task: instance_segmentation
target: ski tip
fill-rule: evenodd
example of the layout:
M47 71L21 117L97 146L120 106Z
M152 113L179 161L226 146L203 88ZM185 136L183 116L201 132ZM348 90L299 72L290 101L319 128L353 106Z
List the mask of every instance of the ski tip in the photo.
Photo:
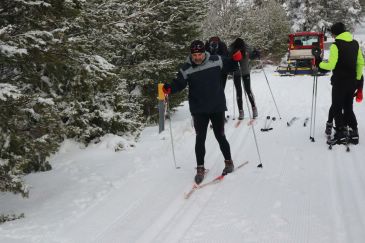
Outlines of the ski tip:
M257 167L259 168L263 168L263 166L261 162Z

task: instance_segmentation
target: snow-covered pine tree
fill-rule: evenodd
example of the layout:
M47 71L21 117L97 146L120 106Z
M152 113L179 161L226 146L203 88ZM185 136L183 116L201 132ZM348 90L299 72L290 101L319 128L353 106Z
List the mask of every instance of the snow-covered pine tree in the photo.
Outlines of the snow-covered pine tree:
M259 47L264 54L270 56L275 59L280 59L286 51L287 43L287 36L289 32L289 23L284 8L274 0L269 0L262 3L260 7L252 6L245 11L245 18L241 18L241 29L242 37L246 39L252 46Z
M108 133L112 133L120 135L125 135L129 134L136 136L142 127L144 120L142 116L140 101L137 99L135 94L128 91L125 78L119 75L117 66L113 64L113 61L118 54L118 48L123 44L123 38L121 28L118 24L120 20L124 18L125 9L128 9L128 4L120 3L117 1L87 1L82 4L79 16L65 34L68 48L72 56L78 63L76 71L68 81L62 84L64 91L57 101L61 116L65 126L67 137L72 137L87 144L92 140Z
M27 1L17 1L3 0L0 6L0 79L2 97L0 101L0 111L1 117L0 128L1 132L0 141L0 191L10 191L27 195L27 190L20 180L20 176L31 171L41 171L51 169L46 157L56 150L61 139L63 131L54 98L57 93L58 85L53 83L53 76L60 76L62 72L68 74L66 63L67 56L64 47L60 42L63 28L67 27L68 19L73 19L77 14L78 10L77 1L72 2L60 0L52 1L52 4L44 1L31 2Z
M144 115L151 117L157 115L156 111L156 103L157 82L164 82L172 79L175 75L178 64L183 62L188 53L188 47L191 41L199 36L201 28L201 21L205 16L204 1L190 0L170 0L166 1L158 0L143 0L131 4L123 23L124 29L126 30L123 42L119 49L120 57L118 61L120 67L121 75L128 80L127 86L130 92L134 90L139 90L144 108ZM172 96L173 102L180 103L182 99L181 96Z
M223 41L228 42L227 44L233 40L236 36L240 36L239 32L239 28L237 20L243 17L242 14L244 13L243 6L240 1L234 0L209 0L209 4L207 6L208 12L207 17L204 22L203 36L206 40L213 36L219 36Z
M292 23L292 31L318 31L322 29L322 27L329 27L334 23L339 21L344 22L347 27L351 30L354 26L360 20L361 6L358 0L332 0L334 1L321 0L317 1L313 0L286 0L284 4L284 8L286 9L288 16Z
M256 1L248 1L243 4L239 1L210 0L208 16L205 22L205 37L207 38L213 34L221 37L221 38L229 43L238 37L242 38L250 45L261 49L266 54L272 53L272 55L280 57L286 51L286 41L289 30L289 23L287 19L285 11L280 4L273 0L254 2Z
M75 138L86 143L107 133L136 136L148 115L156 112L156 88L155 81L165 81L173 77L177 69L178 63L182 62L187 54L190 41L200 35L201 20L204 16L205 9L201 7L202 1L173 0L165 1L138 1L96 0L15 1L5 0L0 2L0 82L1 86L0 105L1 120L0 153L0 191L8 191L19 192L26 196L27 191L20 179L21 175L27 172L50 169L46 157L58 148L60 142L66 137Z

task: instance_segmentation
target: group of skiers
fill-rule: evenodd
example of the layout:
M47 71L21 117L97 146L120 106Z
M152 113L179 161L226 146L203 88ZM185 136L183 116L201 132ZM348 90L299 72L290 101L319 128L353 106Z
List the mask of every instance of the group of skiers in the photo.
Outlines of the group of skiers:
M228 74L233 74L234 83L237 93L237 103L240 120L244 119L244 114L242 102L242 94L241 77L244 85L244 90L247 94L251 104L253 119L258 116L256 103L251 89L250 78L250 67L249 63L250 53L244 39L238 38L228 46L215 35L205 43L200 40L193 41L190 46L190 54L174 80L170 83L164 83L163 92L168 95L182 91L187 85L189 86L188 99L196 133L195 151L197 164L197 172L195 176L195 181L197 185L203 181L205 173L204 163L205 151L205 143L209 121L212 123L212 128L224 158L225 165L222 174L230 173L235 169L231 156L230 146L225 136L224 126L226 118L224 113L227 109L224 91ZM356 117L353 111L353 98L355 94L357 100L362 101L362 88L363 84L362 73L364 62L361 49L357 41L353 40L352 35L347 31L342 23L336 23L330 28L335 41L330 48L330 56L328 62L316 59L316 68L334 71L331 78L332 90L332 103L326 129L326 134L331 134L333 116L336 124L334 136L326 142L331 145L344 143L350 141L356 145L359 140ZM347 125L350 129L348 134Z

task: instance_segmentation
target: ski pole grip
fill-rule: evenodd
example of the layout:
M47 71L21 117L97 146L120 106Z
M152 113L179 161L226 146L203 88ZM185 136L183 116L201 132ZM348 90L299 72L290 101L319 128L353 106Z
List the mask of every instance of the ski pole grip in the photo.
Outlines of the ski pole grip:
M161 101L165 100L165 95L162 89L163 89L164 84L162 83L158 83L158 95L157 99Z

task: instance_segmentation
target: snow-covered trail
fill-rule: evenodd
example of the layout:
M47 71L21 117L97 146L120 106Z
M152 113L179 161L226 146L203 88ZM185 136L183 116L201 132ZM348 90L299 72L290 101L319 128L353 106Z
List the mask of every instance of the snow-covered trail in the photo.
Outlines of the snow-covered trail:
M310 142L309 121L307 127L302 126L304 121L310 114L311 108L313 77L278 77L274 71L274 67L267 66L265 70L282 119L278 115L265 78L261 70L251 72L252 88L256 98L259 116L254 126L263 169L256 167L260 163L251 126L247 125L247 107L244 98L245 120L235 129L236 120L230 119L225 127L233 158L236 164L248 160L249 164L225 178L222 183L207 187L194 193L187 201L183 196L192 186L196 166L194 150L195 134L187 104L180 107L172 116L172 127L177 163L182 169L175 169L172 157L169 127L159 135L157 126L144 129L138 144L113 136L104 137L101 143L82 148L70 141L66 141L59 152L51 158L53 171L28 175L25 180L32 186L29 200L4 193L0 194L0 206L3 213L25 213L26 218L0 225L0 242L181 242L322 242L326 243L363 242L365 238L365 166L364 162L365 140L365 103L354 103L359 125L360 145L351 146L351 152L347 153L344 146L335 146L331 152L325 142L324 130L330 103L331 88L328 77L319 77L315 142ZM205 166L210 169L206 181L220 174L224 166L223 159L213 133L209 128L206 144ZM226 91L228 114L233 117L233 85L231 79L227 84ZM277 117L271 124L273 130L266 132L259 131L265 124L266 116ZM120 152L113 151L117 144L123 144L126 149ZM299 117L290 128L286 124L292 117Z

